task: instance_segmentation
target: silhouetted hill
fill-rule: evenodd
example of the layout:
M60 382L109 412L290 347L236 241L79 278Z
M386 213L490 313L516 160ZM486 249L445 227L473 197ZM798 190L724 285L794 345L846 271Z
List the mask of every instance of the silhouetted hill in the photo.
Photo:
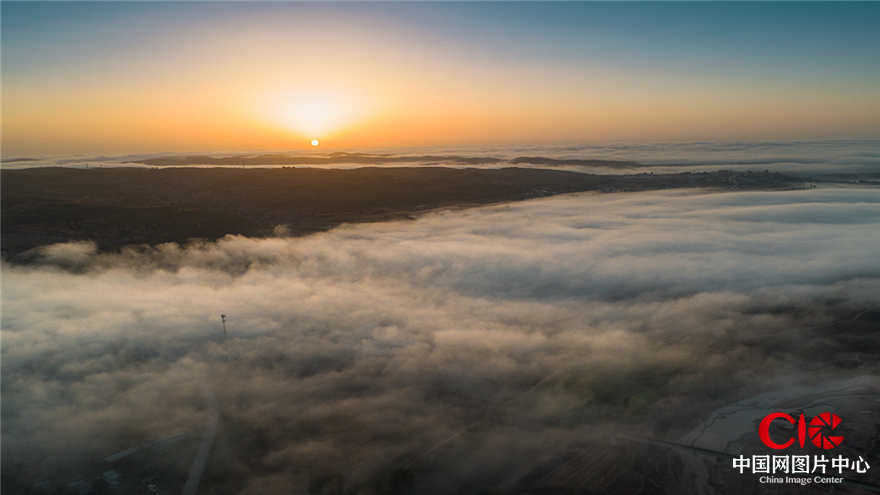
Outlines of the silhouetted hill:
M193 238L215 239L231 233L252 236L271 236L275 227L282 224L292 236L325 230L346 222L367 222L402 218L436 208L477 205L579 191L632 191L683 187L772 188L787 187L793 179L776 173L728 172L669 174L593 175L551 170L511 168L489 170L434 167L409 168L361 168L348 170L303 168L257 169L234 168L100 169L41 168L2 171L2 249L5 259L14 259L20 253L41 245L76 240L95 240L101 250L113 250L129 244L183 242Z

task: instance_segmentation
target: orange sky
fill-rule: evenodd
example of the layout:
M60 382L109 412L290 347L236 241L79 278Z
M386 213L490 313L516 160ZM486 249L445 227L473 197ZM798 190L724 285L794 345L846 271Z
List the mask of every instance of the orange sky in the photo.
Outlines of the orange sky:
M524 18L474 17L473 7L419 8L403 13L373 6L262 5L226 13L231 7L177 7L100 5L81 13L74 4L66 16L49 7L4 7L3 154L223 150L263 150L309 148L310 139L319 138L324 148L355 148L401 146L562 143L654 139L750 139L836 137L875 137L880 135L880 102L876 68L860 68L860 78L827 70L801 53L784 54L788 65L774 66L772 59L755 61L731 48L728 64L716 60L726 49L722 42L713 53L694 42L693 48L662 38L633 42L616 31L614 15L602 17L601 34L566 19L569 12L550 12L555 28L531 25L521 7L505 7ZM599 15L585 6L576 6L587 22ZM178 30L175 22L198 18L194 28ZM503 4L488 8L507 13ZM17 28L26 19L29 31Z

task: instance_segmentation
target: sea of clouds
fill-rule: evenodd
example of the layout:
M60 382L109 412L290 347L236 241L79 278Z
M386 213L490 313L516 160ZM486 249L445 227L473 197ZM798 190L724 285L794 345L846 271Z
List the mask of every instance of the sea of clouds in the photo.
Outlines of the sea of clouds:
M316 166L324 168L353 168L367 166L434 166L492 168L510 167L547 168L599 174L672 173L687 171L747 170L764 169L781 173L819 177L830 174L854 174L875 179L880 172L880 139L837 139L833 140L738 142L695 141L634 143L626 142L563 146L513 146L378 148L365 149L340 157L326 150L297 150L286 152L226 152L218 150L183 153L175 152L111 155L3 156L3 167L9 169L53 166L72 167L142 167L152 159L177 157L188 166L273 166L269 165L255 165L248 159L258 155L287 156L290 162L276 161L277 166ZM231 162L205 164L197 159L206 155L216 158L228 157ZM243 157L240 163L235 162L235 157Z
M880 193L869 188L823 188L801 191L711 193L702 191L568 195L483 208L437 212L413 221L350 225L308 237L259 239L229 236L216 242L128 249L120 253L100 253L88 242L47 246L33 266L3 265L2 319L2 462L6 486L44 479L71 479L107 455L180 431L199 437L213 410L221 418L202 484L222 478L217 493L291 493L322 480L337 480L347 492L471 493L487 487L513 490L538 463L549 461L574 444L614 432L677 442L719 408L761 393L851 379L875 381L880 374ZM227 337L223 336L220 314L227 315Z

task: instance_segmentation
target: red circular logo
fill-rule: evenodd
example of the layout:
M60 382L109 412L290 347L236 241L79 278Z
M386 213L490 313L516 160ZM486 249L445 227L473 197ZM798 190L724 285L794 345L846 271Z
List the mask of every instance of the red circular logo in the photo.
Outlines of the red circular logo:
M841 419L838 415L828 412L823 412L811 420L807 429L808 435L814 445L826 449L831 449L841 444L843 440L843 436L837 436L831 435L831 431L835 429L841 423Z

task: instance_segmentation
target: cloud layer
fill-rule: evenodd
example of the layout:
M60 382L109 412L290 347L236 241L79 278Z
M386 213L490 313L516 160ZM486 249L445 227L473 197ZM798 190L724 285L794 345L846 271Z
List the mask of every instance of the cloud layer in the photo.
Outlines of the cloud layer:
M413 221L348 226L304 238L254 239L230 236L214 243L132 249L116 254L97 254L90 242L47 246L35 266L3 266L3 488L75 479L109 454L181 431L198 439L212 410L220 413L220 429L203 482L224 493L279 493L336 486L357 493L477 491L490 488L514 491L531 483L536 468L576 446L614 432L678 442L718 408L765 392L878 374L880 308L880 198L875 189L842 188L784 192L708 193L685 191L630 194L577 194L486 208L438 213ZM224 339L219 314L227 314L228 337Z
M171 152L109 156L92 155L11 157L4 160L3 164L6 169L53 166L76 167L165 166L314 166L332 168L351 168L367 166L442 166L475 168L526 167L559 169L600 174L625 174L645 172L674 173L685 171L752 170L769 170L782 173L815 177L831 174L855 174L876 181L880 168L880 156L878 139L845 140L834 140L744 142L690 142L614 143L574 146L523 146L427 148L400 149L396 148L372 149L367 152L320 152L299 150L295 152L232 153L219 151L183 155Z

